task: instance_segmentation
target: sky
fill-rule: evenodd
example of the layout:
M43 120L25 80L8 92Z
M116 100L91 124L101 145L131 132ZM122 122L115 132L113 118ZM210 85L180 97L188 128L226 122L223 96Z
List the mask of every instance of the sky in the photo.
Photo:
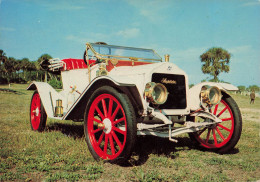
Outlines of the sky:
M147 48L154 49L162 58L166 54L170 54L170 61L185 71L189 77L189 84L196 84L211 77L202 73L200 55L213 47L220 47L231 53L230 68L229 73L221 73L219 79L238 86L260 85L260 0L138 0L0 0L0 49L4 50L7 56L18 59L27 58L32 61L37 60L41 55L46 53L55 58L82 58L86 42L105 42L112 45Z

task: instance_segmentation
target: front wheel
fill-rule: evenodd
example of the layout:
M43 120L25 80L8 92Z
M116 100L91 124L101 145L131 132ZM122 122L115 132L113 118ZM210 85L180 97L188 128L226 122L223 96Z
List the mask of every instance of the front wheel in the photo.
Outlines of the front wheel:
M43 131L45 129L46 125L47 115L41 101L41 99L39 94L36 90L33 95L31 100L30 111L30 121L32 130L39 131Z
M133 107L128 97L124 94L119 92L113 88L109 86L103 86L95 91L91 97L88 103L85 111L84 122L84 129L86 140L89 150L93 156L97 160L107 160L113 163L121 163L128 159L130 156L135 143L136 137L136 119Z
M242 129L242 119L240 111L236 103L230 96L225 93L221 93L224 94L220 103L211 108L211 112L222 120L222 122L212 126L206 127L199 131L194 133L189 134L190 138L197 144L205 148L215 151L219 153L226 153L234 148L240 138ZM204 121L204 119L200 118L199 121Z

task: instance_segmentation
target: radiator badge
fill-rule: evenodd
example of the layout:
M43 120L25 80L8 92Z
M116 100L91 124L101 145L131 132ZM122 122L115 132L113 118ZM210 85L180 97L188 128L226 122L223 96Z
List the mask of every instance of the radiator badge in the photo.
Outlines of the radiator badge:
M176 81L174 80L168 80L167 78L163 78L161 81L162 83L169 84L176 84Z

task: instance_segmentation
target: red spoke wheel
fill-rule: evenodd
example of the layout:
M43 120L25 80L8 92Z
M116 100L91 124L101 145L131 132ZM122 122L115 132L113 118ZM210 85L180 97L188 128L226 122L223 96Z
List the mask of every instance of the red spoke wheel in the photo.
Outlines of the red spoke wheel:
M87 105L85 113L84 122L84 128L86 137L86 141L88 145L90 151L93 156L96 160L107 160L113 163L119 163L123 162L129 158L131 154L133 147L135 143L136 135L136 120L133 107L128 97L124 94L119 92L113 88L108 86L103 86L95 91L91 97Z
M31 100L30 113L30 121L32 130L39 131L43 131L45 129L47 117L46 113L41 101L39 93L36 90L33 95Z
M229 151L234 148L238 141L241 135L242 127L242 119L240 111L236 103L228 94L222 93L223 95L222 99L219 104L216 105L211 108L211 112L222 120L222 123L207 127L195 133L191 133L190 136L196 143L205 148L213 150L220 153L225 153ZM199 118L197 122L202 122L206 119Z

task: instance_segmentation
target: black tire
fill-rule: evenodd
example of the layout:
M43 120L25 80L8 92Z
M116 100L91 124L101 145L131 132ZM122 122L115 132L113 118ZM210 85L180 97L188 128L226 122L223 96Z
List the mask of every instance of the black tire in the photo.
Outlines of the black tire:
M137 131L136 116L132 105L128 97L123 93L118 92L117 90L112 87L108 86L102 86L93 93L88 102L85 110L84 119L84 125L85 139L87 143L89 150L93 157L97 160L104 160L113 163L122 163L129 159L131 155L136 139Z
M232 150L235 146L239 140L241 135L242 129L242 120L241 113L238 106L231 96L223 92L222 94L223 96L221 102L216 106L212 108L212 112L220 118L221 118L223 122L214 126L206 127L198 132L188 134L194 143L194 144L200 147L222 154L226 153Z
M42 103L41 100L39 93L36 90L33 95L31 100L30 111L30 122L32 130L41 132L45 130L47 118L47 115Z

